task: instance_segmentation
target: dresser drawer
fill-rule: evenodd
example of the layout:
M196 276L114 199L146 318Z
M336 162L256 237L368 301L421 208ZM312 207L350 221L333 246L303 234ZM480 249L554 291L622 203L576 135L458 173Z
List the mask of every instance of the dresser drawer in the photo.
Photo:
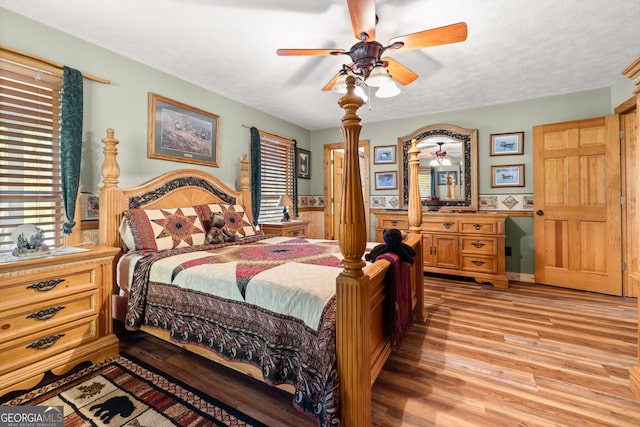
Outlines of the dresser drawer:
M489 234L496 235L502 233L501 224L494 220L480 219L475 219L470 221L468 220L460 220L460 232L467 234Z
M0 287L3 296L3 300L8 302L10 307L18 307L22 305L36 303L54 298L96 289L96 277L95 270L96 266L92 265L84 265L72 269L68 268L63 271L51 271L41 274L34 274L22 277L11 278Z
M95 340L98 335L98 316L94 315L27 336L0 343L0 353L2 357L0 361L0 374L40 361L66 350L72 349Z
M41 330L47 330L55 326L77 319L89 316L98 312L97 302L97 292L93 291L67 297L44 301L37 304L6 310L0 311L0 341L5 342L17 338L33 334Z
M378 217L377 228L384 229L389 229L393 228L405 231L408 230L408 219L405 214L405 217L401 218Z
M443 232L458 233L458 221L454 219L448 220L450 219L442 218L444 219L432 220L424 220L420 229L424 232Z
M461 270L465 271L469 271L487 273L497 273L497 261L496 257L489 256L475 255L462 255L462 263Z
M490 255L497 255L498 240L497 238L475 237L460 237L461 242L460 246L463 253L468 253Z
M286 230L283 232L283 236L290 237L303 237L306 233L305 234L306 227L299 227L301 228Z

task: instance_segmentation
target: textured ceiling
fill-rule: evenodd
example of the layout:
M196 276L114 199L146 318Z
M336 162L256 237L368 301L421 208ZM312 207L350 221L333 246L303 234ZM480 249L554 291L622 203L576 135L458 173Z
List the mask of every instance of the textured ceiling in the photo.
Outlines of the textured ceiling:
M338 48L347 50L356 42L345 0L54 0L0 0L0 6L133 59L310 130L338 127L341 114L337 102L339 95L320 90L337 72L347 56L315 57L281 57L276 55L276 48ZM640 21L640 0L378 0L375 8L379 18L376 39L384 45L393 37L463 21L468 24L468 37L466 42L406 52L389 52L390 56L420 75L418 80L402 88L400 96L388 99L375 98L358 112L365 123L612 86L621 76L621 72L640 52L637 34Z

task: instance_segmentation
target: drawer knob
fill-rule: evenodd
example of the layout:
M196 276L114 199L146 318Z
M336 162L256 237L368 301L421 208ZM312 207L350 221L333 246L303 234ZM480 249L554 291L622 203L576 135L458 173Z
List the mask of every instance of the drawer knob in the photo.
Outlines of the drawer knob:
M48 348L54 345L59 339L66 334L56 334L58 335L53 335L46 338L41 339L28 345L27 348L32 348L38 350L43 350Z
M453 224L451 223L443 223L443 226L447 229L451 228Z
M396 226L398 223L398 221L394 220L392 220L391 223L392 226Z
M473 223L473 227L477 230L478 230L482 229L483 225L481 224L476 224L478 223L474 224Z
M294 231L296 232L292 232L293 237L294 236L297 236L301 233L298 231Z
M472 260L471 262L475 265L477 266L481 266L485 264L485 262L484 261L476 260Z
M484 243L478 242L473 242L472 245L473 246L478 249L483 247L487 244Z
M53 289L59 284L65 281L64 279L52 279L54 280L49 280L40 282L27 286L27 289L33 289L39 292L47 292Z
M53 317L60 311L66 307L63 306L56 307L52 307L38 311L27 316L28 319L33 319L41 321L47 320Z

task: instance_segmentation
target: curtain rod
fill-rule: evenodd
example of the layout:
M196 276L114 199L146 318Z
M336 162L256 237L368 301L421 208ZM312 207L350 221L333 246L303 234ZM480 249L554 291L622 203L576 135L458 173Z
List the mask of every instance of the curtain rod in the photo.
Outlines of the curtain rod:
M63 66L65 65L43 58L15 49L8 47L4 45L0 45L0 50L4 50L11 53L22 56L29 59L36 60L61 70L65 67ZM83 78L105 84L109 84L112 83L108 80L104 79L82 72L81 74Z
M269 132L259 129L257 130L262 133L267 134L274 137L288 140L294 142L292 141L296 141L294 139L285 137ZM242 124L243 127L251 129L253 126Z

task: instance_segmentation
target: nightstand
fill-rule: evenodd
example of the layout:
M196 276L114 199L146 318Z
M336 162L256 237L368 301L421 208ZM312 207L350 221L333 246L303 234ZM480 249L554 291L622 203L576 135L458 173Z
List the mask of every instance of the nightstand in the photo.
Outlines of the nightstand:
M310 221L300 220L293 220L285 222L269 222L260 224L261 230L266 234L275 234L288 237L304 237L307 233L307 228Z
M86 251L39 257L31 257L13 261L0 263L0 292L3 296L3 302L0 308L0 396L12 391L28 389L37 385L48 371L60 376L81 362L89 361L96 363L119 353L119 341L112 331L111 306L111 297L113 282L113 262L120 249L102 246L86 246Z

